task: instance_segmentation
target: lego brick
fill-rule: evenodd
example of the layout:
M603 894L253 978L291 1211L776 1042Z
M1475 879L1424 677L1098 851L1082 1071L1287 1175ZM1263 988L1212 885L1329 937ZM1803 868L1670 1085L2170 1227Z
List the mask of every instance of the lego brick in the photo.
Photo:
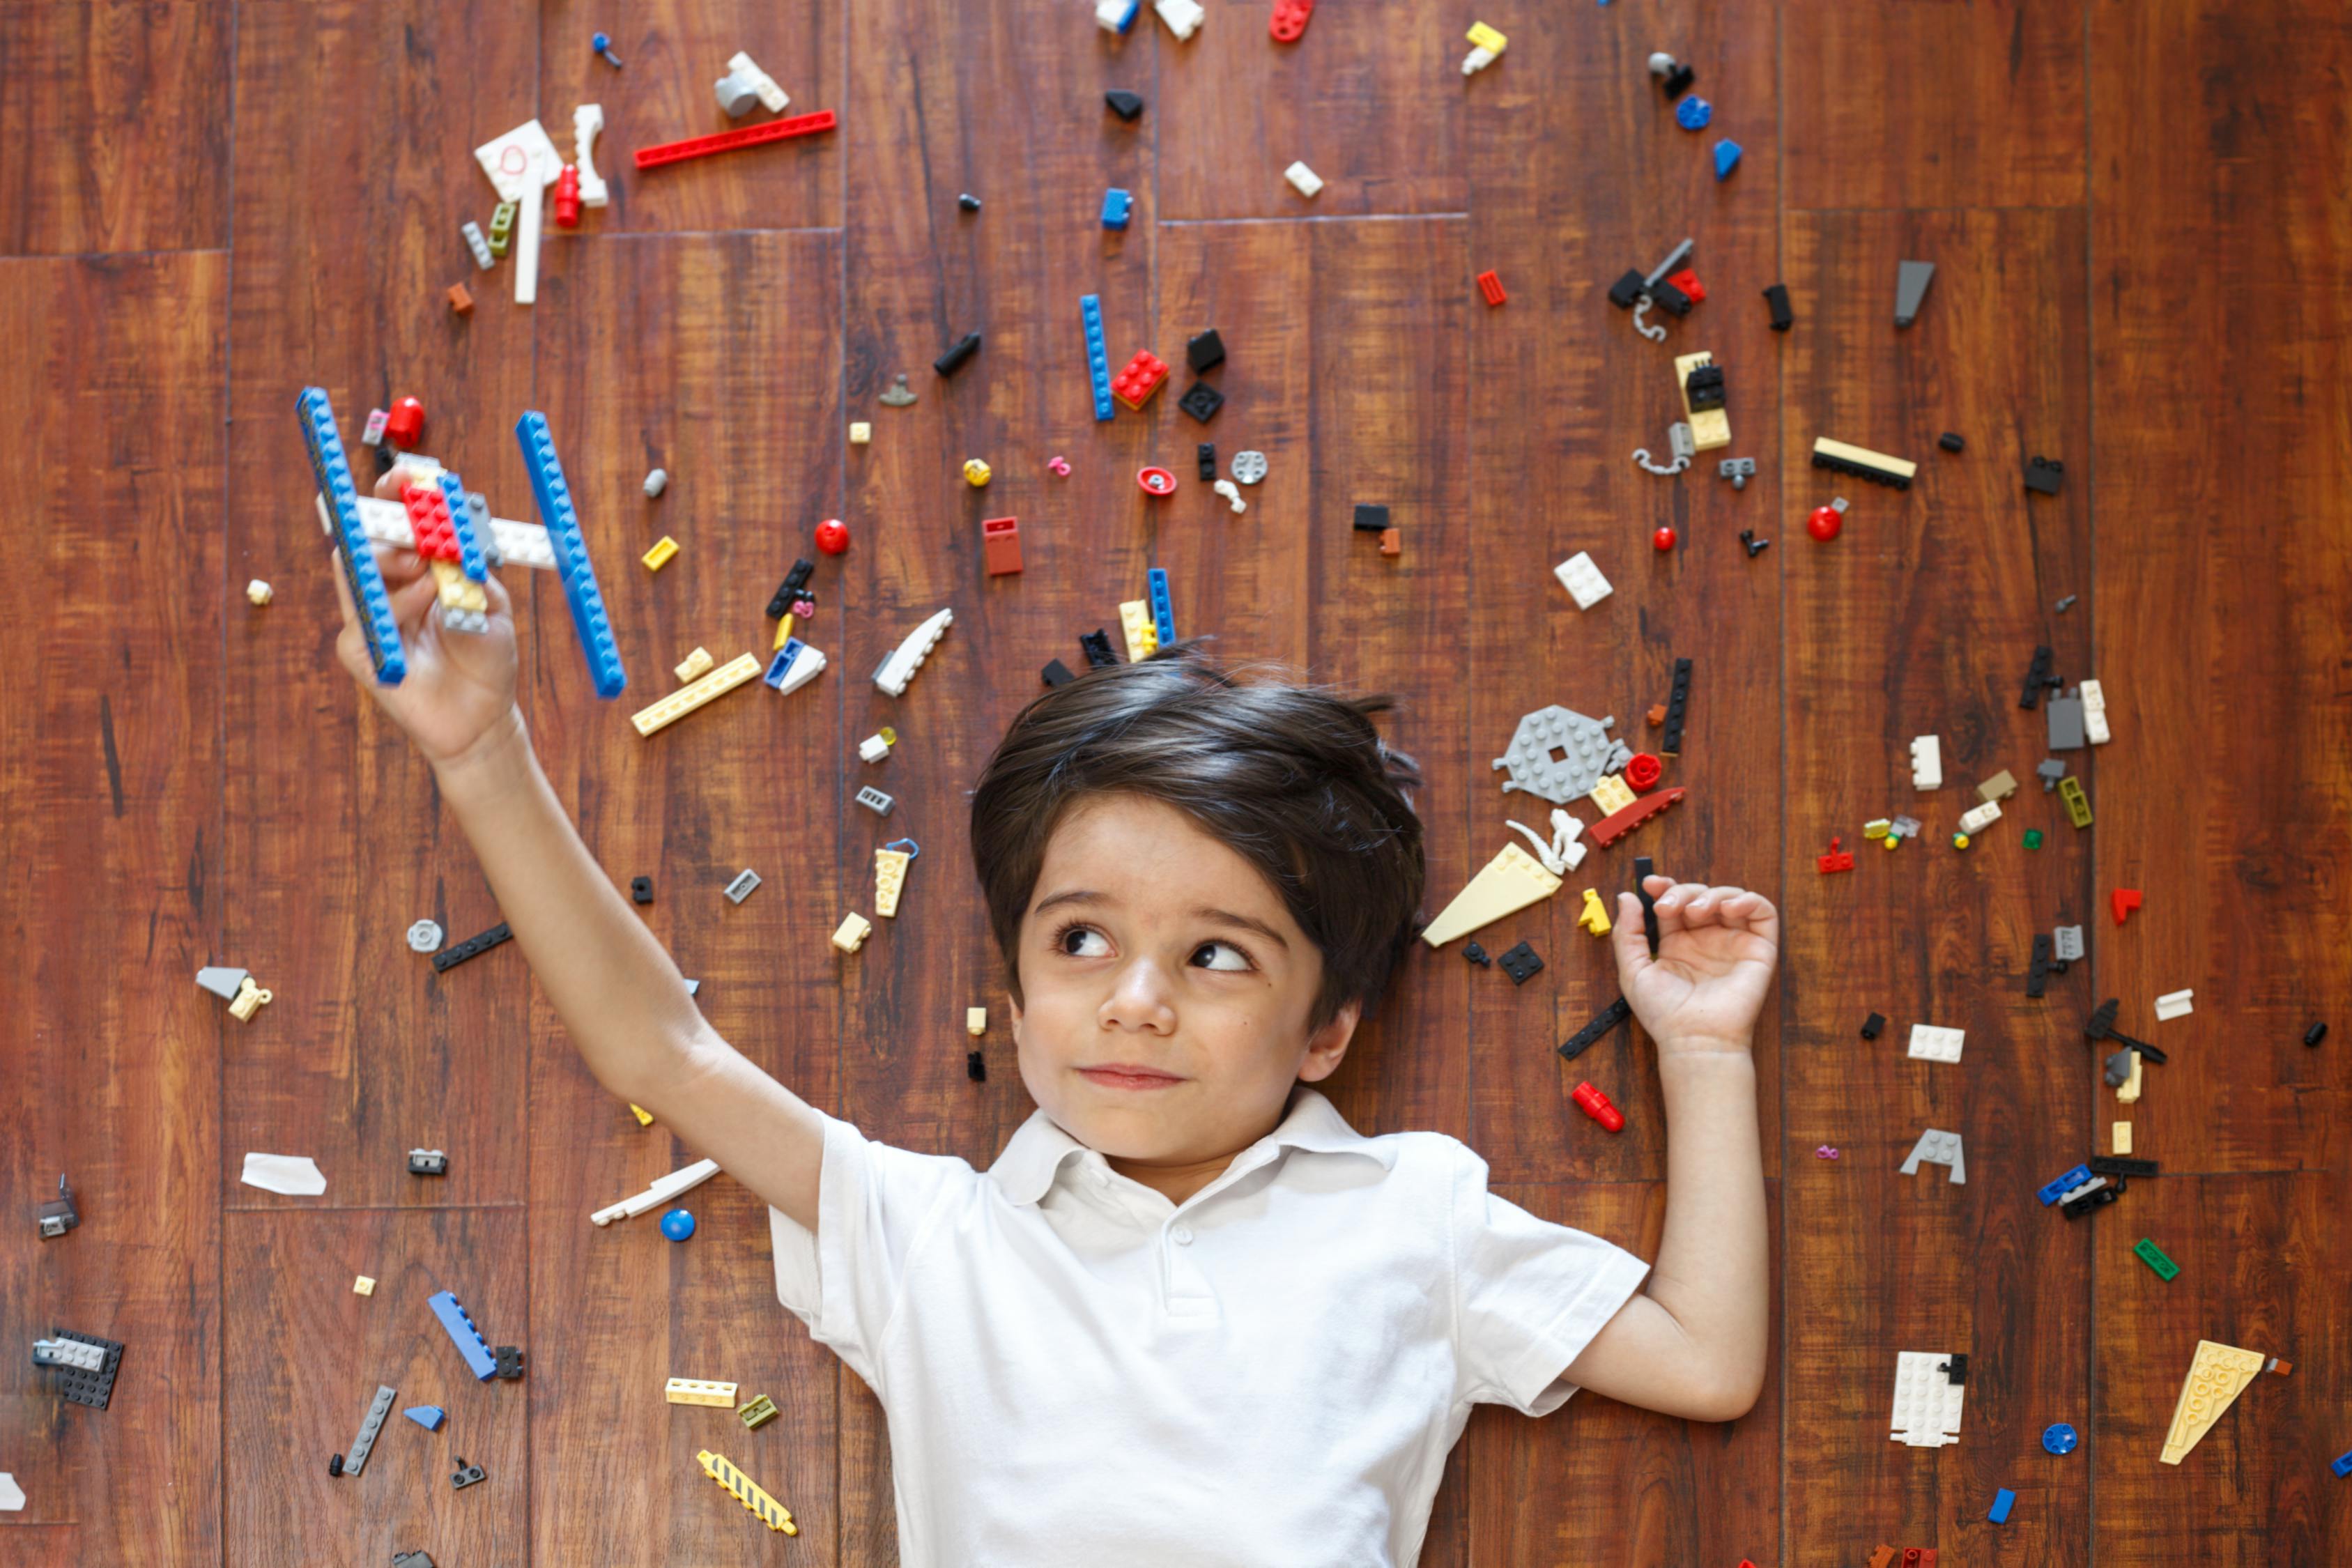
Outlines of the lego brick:
M1196 374L1203 373L1226 360L1226 352L1220 334L1215 329L1208 329L1189 338L1187 343L1187 365Z
M1852 871L1854 868L1853 853L1842 850L1842 836L1833 836L1830 851L1816 858L1817 871L1823 875Z
M563 162L546 129L534 118L475 149L474 155L503 203L514 203L525 193L527 177L537 162L541 186L553 182Z
M1203 381L1196 381L1182 396L1178 405L1181 410L1197 422L1204 425L1210 422L1224 404L1225 398L1215 387ZM1213 461L1207 478L1213 478Z
M2111 738L2105 718L2106 708L2102 683L2096 679L2085 679L2079 684L2077 694L2082 703L2086 734L2091 744L2104 744Z
M1081 635L1079 641L1089 668L1108 668L1120 662L1110 642L1107 630L1099 628L1093 633Z
M698 1461L705 1474L735 1497L744 1507L772 1531L797 1536L798 1530L788 1510L745 1476L741 1471L722 1457L707 1450L698 1452Z
M461 225L461 235L465 239L478 268L487 271L493 266L495 258L478 225L469 219Z
M1770 329L1776 331L1790 331L1795 321L1787 287L1783 284L1775 284L1763 290L1763 296L1768 303Z
M1489 307L1498 307L1506 303L1507 296L1496 272L1491 269L1476 275L1475 282L1481 295Z
M1461 74L1469 75L1489 64L1505 51L1508 43L1506 36L1483 22L1474 22L1465 36L1474 47L1464 62Z
M531 410L519 419L515 429L540 515L572 616L575 630L598 697L614 699L626 686L626 678L546 416Z
M1507 844L1421 932L1422 939L1434 949L1549 897L1559 889L1562 881L1517 844Z
M1847 474L1899 489L1908 489L1916 475L1916 463L1826 438L1817 438L1812 448L1811 466Z
M1631 1017L1631 1007L1627 1000L1621 994L1556 1049L1563 1059L1572 1061Z
M1124 230L1129 226L1133 203L1131 192L1113 186L1106 191L1100 213L1101 225L1105 229Z
M430 1176L445 1176L447 1173L448 1165L446 1153L439 1150L411 1149L406 1155L406 1170L411 1175Z
M1604 1093L1589 1082L1580 1082L1571 1092L1571 1100L1589 1117L1612 1132L1621 1131L1625 1124L1623 1115L1608 1099Z
M360 1474L396 1397L394 1388L385 1385L379 1385L365 1413L357 1436L344 1458L342 1474L356 1477Z
M2149 1238L2142 1238L2134 1247L2134 1253L2162 1280L2169 1282L2179 1274L2180 1268Z
M1072 682L1078 677L1057 658L1048 661L1042 672L1042 682L1048 688L1057 688Z
M1868 1014L1860 1030L1860 1037L1866 1040L1874 1040L1879 1037L1886 1021L1882 1015L1873 1011Z
M740 130L686 139L637 150L634 155L635 166L640 171L724 153L829 132L838 125L835 110L827 110L773 121Z
M1997 1489L1996 1497L1988 1516L1989 1523L2004 1523L2009 1521L2015 1500L2015 1493L2009 1488Z
M2054 654L2048 646L2039 646L2035 649L2024 681L2019 704L2020 709L2031 710L2037 706L2044 689L2057 683L2052 673Z
M739 1386L735 1382L697 1380L673 1377L667 1380L665 1386L665 1399L669 1404L733 1408Z
M1724 406L1725 392L1721 369L1715 365L1711 353L1701 353L1677 357L1674 363L1687 422L1692 429L1694 449L1703 452L1728 446L1732 440Z
M1897 293L1894 323L1899 328L1906 328L1913 324L1931 283L1935 270L1934 263L1902 260L1898 262Z
M462 282L450 285L446 292L446 298L452 312L461 316L470 315L474 307L474 301L470 293Z
M384 685L399 685L406 673L405 654L383 577L361 518L358 490L326 391L313 385L298 394L297 411L320 496L336 546L336 558L344 574L378 680Z
M1148 605L1144 600L1123 602L1119 609L1128 658L1130 662L1139 662L1157 650L1159 644Z
M739 905L761 884L761 879L754 870L747 868L738 873L723 889L725 895L731 903Z
M1612 586L1601 574L1587 552L1580 552L1554 567L1555 576L1580 610L1588 610L1612 594Z
M1197 476L1202 482L1210 482L1217 479L1217 457L1214 443L1202 442L1196 444L1196 459Z
M2352 1478L2352 1450L2347 1450L2347 1453L2331 1461L2331 1471L2338 1479Z
M728 58L729 76L717 81L715 89L719 103L730 119L740 118L756 103L772 114L781 114L789 104L789 97L781 86L754 62L746 52L738 52Z
M1965 1184L1964 1148L1961 1134L1930 1128L1922 1133L1900 1167L1900 1174L1915 1174L1921 1163L1941 1163L1948 1166L1950 1184Z
M877 914L885 917L895 917L907 874L913 857L910 852L880 847L876 852L876 892Z
M737 1409L736 1414L747 1431L756 1429L781 1414L770 1396L762 1394Z
M878 815L887 816L895 805L894 797L870 785L860 786L855 797L856 803L875 811Z
M1915 737L1910 743L1910 753L1913 786L1920 790L1934 790L1941 788L1943 784L1939 737L1932 734Z
M2035 775L2042 780L2044 793L2050 793L2065 775L2065 764L2057 759L2050 758L2036 765Z
M1965 1037L1965 1030L1918 1024L1912 1026L1906 1055L1912 1058L1950 1063L1960 1061Z
M757 655L746 652L693 682L664 697L632 715L631 722L640 736L648 736L761 675L762 665Z
M1959 453L1965 449L1965 439L1958 433L1947 431L1941 434L1938 438L1938 446L1942 450L1951 453Z
M1284 178L1305 197L1311 198L1322 189L1325 183L1302 161L1296 161L1284 171Z
M2052 941L2048 936L2037 933L2032 938L2027 994L2030 997L2042 997L2045 993L2047 977L2053 963Z
M1631 751L1606 733L1613 725L1613 715L1597 721L1554 704L1522 716L1504 756L1492 760L1492 768L1509 772L1503 792L1526 791L1559 806L1588 792L1606 774L1622 768L1630 760Z
M985 520L982 522L983 566L986 574L992 576L1020 574L1024 569L1017 518L1007 517Z
M2143 907L2143 896L2140 890L2130 889L2116 889L2111 891L2110 900L2111 912L2116 926L2123 925L2131 912Z
M1640 798L1636 803L1594 824L1590 831L1592 844L1606 848L1629 832L1680 803L1687 792L1684 787L1675 787Z
M1999 804L1993 801L1988 801L1963 814L1958 820L1958 829L1962 834L1974 836L2003 816Z
M665 536L645 552L641 559L644 565L650 571L656 572L677 554L679 547L674 538Z
M715 668L716 660L705 647L698 647L686 658L674 668L674 675L681 683L691 682Z
M823 653L794 637L787 637L770 661L763 679L765 684L782 694L788 694L811 681L827 667L827 658Z
M1151 568L1147 571L1147 595L1159 645L1165 647L1177 640L1168 573L1162 568Z
M1081 297L1081 310L1095 419L1099 422L1110 420L1114 416L1113 397L1099 298L1092 293Z
M975 1038L984 1036L987 1027L988 1015L986 1006L971 1006L966 1008L966 1026L968 1035Z
M579 198L589 208L602 208L609 204L609 189L593 163L594 140L605 126L600 103L576 105L572 120L575 146L574 163L577 172Z
M1355 503L1353 510L1352 527L1355 531L1381 532L1390 526L1390 510L1386 505L1375 503Z
M2059 493L2063 479L2063 465L2061 461L2035 456L2029 458L2023 472L2024 488L2030 492L2053 496Z
M2161 1463L2179 1466L2264 1367L2265 1358L2258 1352L2200 1339L2179 1394L2159 1458Z
M1622 775L1611 774L1601 778L1587 795L1587 799L1606 818L1635 804L1637 795Z
M977 354L982 343L982 334L971 331L950 344L933 363L935 374L943 377L951 375Z
M494 1371L498 1378L507 1380L519 1380L523 1374L524 1353L520 1348L509 1345L493 1347Z
M2324 1021L2315 1021L2306 1030L2302 1037L2303 1044L2308 1048L2315 1048L2324 1042L2328 1031L2328 1025Z
M1269 22L1269 36L1277 43L1295 43L1303 36L1312 14L1315 0L1276 0Z
M2078 778L2069 776L2058 782L2058 794L2072 823L2078 830L2091 826L2094 819L2085 794Z
M108 1408L125 1345L121 1342L71 1331L54 1330L50 1338L34 1342L33 1364L56 1368L60 1375L59 1394L68 1402L102 1410Z
M1688 705L1693 661L1688 658L1677 658L1675 665L1664 727L1660 747L1662 755L1672 757L1679 754L1683 739Z
M2058 961L2069 963L2082 959L2085 953L2081 925L2053 927L2053 955Z
M44 1202L37 1210L36 1217L37 1233L45 1240L62 1236L80 1223L80 1217L75 1205L71 1190L65 1177L61 1175L58 1184L59 1197Z
M403 1415L428 1431L439 1431L446 1421L446 1413L441 1407L428 1405L404 1408Z
M1121 89L1112 89L1105 93L1106 105L1123 121L1131 123L1139 118L1146 106L1145 100L1139 94Z
M2053 752L2078 749L2085 745L2084 709L2080 697L2063 697L2053 694L2046 706L2048 749Z
M2161 1022L2193 1013L2193 990L2185 988L2158 996L2154 1004L2155 1016Z
M432 962L436 972L444 972L509 940L512 934L509 923L502 921L483 932L433 953Z
M2087 1164L2078 1164L2037 1190L2037 1197L2042 1205L2047 1207L2058 1203L2065 1194L2079 1189L2092 1179L2094 1173Z
M845 917L831 937L831 944L844 952L854 952L859 950L871 931L871 923L854 911Z
M453 1458L456 1468L451 1476L452 1489L462 1489L479 1483L486 1479L486 1473L481 1466L468 1464L461 1455Z
M893 697L902 697L909 681L919 669L953 620L952 607L941 609L922 622L883 662L873 676L876 688Z
M1528 942L1522 942L1498 956L1496 961L1516 984L1522 984L1544 969L1545 963Z
M1980 801L1990 802L2014 796L2019 784L2009 770L2004 769L1977 785L1977 794Z
M1951 1377L1948 1370L1957 1358L1930 1352L1898 1352L1890 1437L1914 1447L1941 1447L1957 1442L1960 1428L1966 1385Z
M1111 380L1111 392L1118 401L1131 409L1139 411L1167 381L1170 367L1149 350L1139 350Z
M469 1370L478 1381L489 1381L496 1373L496 1362L485 1341L454 1294L443 1289L428 1298L427 1305L447 1333Z

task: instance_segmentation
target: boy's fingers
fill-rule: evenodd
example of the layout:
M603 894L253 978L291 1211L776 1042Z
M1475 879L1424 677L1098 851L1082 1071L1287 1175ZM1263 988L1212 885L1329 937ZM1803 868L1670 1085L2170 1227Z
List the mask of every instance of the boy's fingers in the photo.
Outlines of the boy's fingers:
M1621 975L1621 986L1630 986L1638 973L1654 962L1649 952L1640 901L1633 892L1620 892L1617 896L1617 909L1610 935Z
M438 584L429 575L421 575L389 590L388 597L394 616L404 636L415 636L421 626L424 618L438 597Z
M1660 920L1662 934L1666 931L1681 929L1685 921L1685 910L1709 891L1704 884L1678 882L1654 897L1654 906Z

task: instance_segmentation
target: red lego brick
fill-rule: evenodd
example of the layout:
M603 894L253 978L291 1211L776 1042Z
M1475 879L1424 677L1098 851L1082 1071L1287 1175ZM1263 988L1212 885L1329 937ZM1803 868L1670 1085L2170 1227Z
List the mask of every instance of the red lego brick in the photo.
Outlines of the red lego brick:
M1114 396L1131 409L1139 410L1168 379L1169 366L1148 350L1140 350L1111 381Z
M1313 11L1315 0L1276 0L1270 20L1269 30L1271 37L1277 42L1287 43L1296 42L1302 37Z
M1489 307L1498 307L1505 303L1507 297L1496 272L1491 269L1477 275L1476 282L1482 295Z
M983 521L982 525L984 565L987 575L1017 574L1024 569L1017 519L1008 517Z
M2120 926L2126 922L2130 912L2142 907L2143 898L2140 890L2128 889L2116 889L2111 893L2111 910L2116 925Z
M1669 276L1665 281L1686 296L1694 303L1702 302L1706 297L1706 291L1697 278L1694 269L1686 268Z
M1817 858L1817 868L1821 875L1852 871L1855 866L1853 853L1842 851L1842 837L1833 837L1831 851Z
M576 165L565 165L560 172L556 184L553 205L554 220L559 227L570 229L578 226L583 205L579 190L579 177Z
M1605 1094L1589 1082L1580 1082L1571 1093L1571 1098L1580 1110L1608 1131L1613 1132L1622 1131L1625 1124L1623 1115L1608 1099Z
M1591 841L1599 847L1605 847L1651 818L1662 814L1682 800L1687 792L1685 788L1677 787L1637 800L1636 804L1601 819L1591 831Z
M446 500L436 485L412 484L404 488L403 497L415 539L415 550L424 559L459 562L460 553Z
M776 120L739 131L693 138L637 150L634 155L635 167L641 170L706 156L711 154L834 130L837 122L835 111L828 110L809 114Z

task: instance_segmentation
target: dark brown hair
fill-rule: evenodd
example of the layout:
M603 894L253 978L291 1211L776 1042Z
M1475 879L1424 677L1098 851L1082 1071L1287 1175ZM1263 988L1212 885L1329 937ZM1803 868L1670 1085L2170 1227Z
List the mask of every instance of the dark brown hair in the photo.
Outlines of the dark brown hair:
M983 770L971 799L971 849L1013 997L1022 998L1017 962L1020 931L1053 831L1074 803L1118 792L1160 800L1178 808L1264 874L1324 959L1324 980L1308 1023L1318 1028L1351 1000L1371 1008L1415 929L1425 875L1421 826L1407 791L1421 781L1414 760L1382 744L1369 717L1394 706L1390 696L1345 696L1334 689L1273 679L1248 681L1207 657L1197 640L1171 644L1144 661L1097 668L1032 700L1016 717Z

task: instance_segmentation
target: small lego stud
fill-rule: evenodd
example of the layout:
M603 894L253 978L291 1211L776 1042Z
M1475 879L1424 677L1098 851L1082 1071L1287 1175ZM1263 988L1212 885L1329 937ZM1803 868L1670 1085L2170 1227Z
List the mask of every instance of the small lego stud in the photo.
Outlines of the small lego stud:
M612 52L611 42L608 34L599 31L593 34L592 46L593 52L615 68L621 68L624 63Z
M1956 454L1964 451L1965 440L1958 433L1947 431L1941 434L1938 438L1938 446L1944 451Z
M660 1233L673 1242L683 1242L694 1234L697 1223L690 1211L679 1206L664 1214L659 1223Z
M835 555L845 552L850 542L849 531L839 519L828 519L820 523L815 531L814 542L821 553Z
M871 443L872 426L866 422L852 422L848 427L848 439L852 446L864 446Z
M1141 115L1147 104L1140 95L1123 89L1112 89L1105 93L1106 105L1123 121L1132 123Z
M934 373L943 377L950 375L967 363L980 351L982 340L980 332L967 334L947 348L934 362Z
M988 1021L988 1014L985 1006L971 1006L966 1009L966 1026L968 1035L975 1039L985 1036Z
M270 584L264 580L256 579L249 581L245 593L251 604L257 607L267 605L271 602L274 593Z
M1742 530L1738 537L1746 550L1748 556L1751 560L1763 550L1769 547L1770 541L1756 539L1753 529Z
M1322 189L1325 182L1302 161L1296 161L1284 171L1284 178L1305 197L1311 198Z
M845 952L856 952L872 931L871 924L862 916L853 911L845 916L830 939L833 946Z
M1830 504L1815 508L1808 517L1807 531L1816 540L1826 542L1837 538L1842 529L1843 518L1849 504L1844 497L1837 497Z
M1100 213L1101 226L1106 229L1124 231L1129 227L1132 210L1133 199L1130 192L1118 187L1107 188Z
M1715 177L1718 182L1727 178L1738 166L1743 152L1741 145L1734 141L1725 139L1717 141L1713 151Z
M991 468L985 461L976 457L965 460L961 468L962 476L968 484L974 488L984 488L992 477Z
M453 313L461 317L470 315L474 307L472 296L464 284L460 282L450 285L445 296Z
M1478 289L1489 307L1498 307L1506 303L1507 296L1496 272L1490 269L1477 275L1475 280Z
M966 213L975 213L981 211L982 205L981 198L969 193L959 194L958 202L960 210Z
M675 539L666 536L660 540L641 557L642 563L649 571L657 572L677 553L679 548Z
M2045 1451L2054 1456L2063 1456L2072 1452L2079 1445L2079 1436L2074 1428L2064 1423L2056 1423L2048 1426L2042 1435L2041 1441Z
M632 877L630 887L633 902L639 905L649 905L654 901L655 890L653 879L648 876Z
M1999 1524L2008 1522L2015 1500L2015 1494L2011 1489L2002 1488L1997 1489L1997 1494L1988 1516L1989 1522Z
M674 668L674 675L682 683L694 681L715 667L715 659L705 647L698 647Z
M2306 1030L2302 1037L2304 1045L2307 1047L2315 1048L2320 1045L2326 1037L2328 1026L2325 1021L2315 1021Z
M1603 1093L1589 1082L1580 1082L1571 1093L1571 1098L1580 1110L1612 1133L1621 1131L1625 1124L1623 1115Z
M553 203L553 214L556 224L561 228L571 229L578 226L582 207L579 175L576 166L565 165L560 171L556 184Z
M967 1076L971 1082L986 1082L985 1058L982 1050L974 1049L967 1052Z
M419 442L425 421L425 412L420 401L413 396L404 396L395 401L387 416L383 430L384 437L399 447L412 448Z
M1677 543L1677 533L1672 526L1662 526L1654 532L1652 539L1654 549L1662 553L1670 552Z

